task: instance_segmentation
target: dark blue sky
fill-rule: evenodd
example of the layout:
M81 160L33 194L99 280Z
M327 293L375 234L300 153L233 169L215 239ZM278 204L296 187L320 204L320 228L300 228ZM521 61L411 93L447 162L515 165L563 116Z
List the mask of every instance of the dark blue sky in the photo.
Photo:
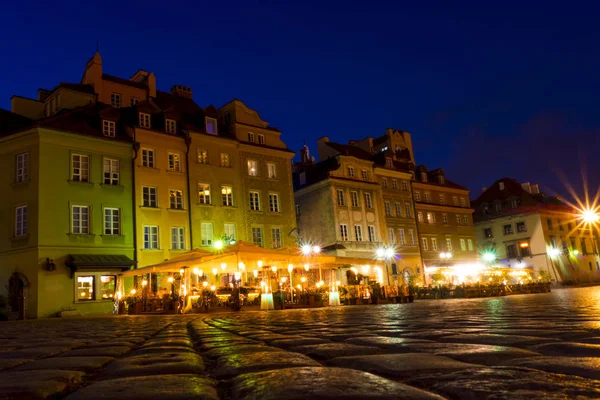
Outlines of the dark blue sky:
M0 28L1 63L0 108L10 108L10 95L35 96L38 87L50 88L60 81L79 81L85 64L94 51L98 39L106 73L128 77L140 68L155 72L159 89L167 90L175 83L191 86L198 104L220 106L235 96L259 111L262 117L283 131L283 138L291 149L298 151L304 138L316 154L316 138L326 135L337 141L381 135L388 126L412 132L417 162L446 169L447 177L468 186L476 198L482 187L504 176L535 182L560 193L565 191L556 171L560 169L579 186L582 166L586 166L592 188L600 184L597 135L600 129L597 95L600 84L598 6L577 6L574 2L502 3L502 7L490 7L481 2L466 3L434 2L404 5L397 1L379 2L317 1L294 5L271 2L171 2L149 0L137 5L106 2L10 2L3 5Z

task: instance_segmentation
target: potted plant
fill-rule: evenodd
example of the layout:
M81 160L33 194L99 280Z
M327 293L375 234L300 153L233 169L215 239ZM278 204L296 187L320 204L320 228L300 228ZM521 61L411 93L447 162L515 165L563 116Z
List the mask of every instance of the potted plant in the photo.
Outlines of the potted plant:
M352 305L356 305L357 303L358 296L358 292L356 288L354 287L350 287L348 290L349 304Z

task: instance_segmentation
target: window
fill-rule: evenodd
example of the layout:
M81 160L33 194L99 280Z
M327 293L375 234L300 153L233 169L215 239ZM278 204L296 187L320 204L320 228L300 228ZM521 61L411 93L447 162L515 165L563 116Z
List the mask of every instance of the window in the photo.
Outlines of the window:
M392 228L388 228L388 235L390 243L395 244L396 242L395 234L395 230Z
M252 227L252 237L253 243L257 245L262 247L263 245L263 231L262 227Z
M211 197L210 184L200 183L198 185L198 202L199 204L210 205L211 203Z
M517 208L518 204L518 201L516 199L512 199L509 204L510 204L510 208Z
M388 187L388 183L387 178L383 178L382 181L382 185L385 189L386 188Z
M235 224L229 223L225 223L224 226L224 233L227 239L231 240L235 240L236 238L236 228Z
M463 225L469 225L469 216L467 215L463 215L462 218Z
M371 209L373 208L372 204L372 200L371 193L364 193L365 205L365 206L367 209Z
M577 250L576 239L573 237L568 238L570 239L571 246L571 250Z
M77 300L79 301L94 300L95 298L94 285L95 287L95 276L92 275L88 276L77 276Z
M444 194L439 194L439 203L443 205L444 203L445 205L445 198Z
M262 134L258 134L257 136L258 140L258 144L260 144L264 145L265 143L265 136Z
M571 222L569 222L568 221L567 226L569 232L570 234L573 230L573 226Z
M217 135L217 121L215 118L205 117L205 127L206 133L210 134Z
M117 160L105 158L104 161L104 185L119 185L119 173L120 175L119 166L119 161Z
M507 244L506 247L507 257L510 258L514 258L518 257L518 253L517 248L515 244Z
M444 176L443 175L439 175L438 178L438 183L441 185L443 185L445 182Z
M29 164L29 153L21 153L16 156L16 182L23 182L28 180Z
M103 127L102 132L103 130L103 135L109 137L115 137L116 132L115 123L114 121L104 120L103 121Z
M358 192L354 191L352 191L350 192L351 196L351 201L352 207L360 207L359 201L359 197Z
M72 154L72 180L80 182L89 182L89 157L86 155Z
M251 191L250 194L250 210L255 211L260 211L260 203L259 192Z
M101 298L104 300L112 300L114 297L116 285L116 275L102 275L100 281L101 282L100 291Z
M431 196L430 192L425 192L424 194L424 198L425 202L431 202Z
M466 243L465 239L461 238L460 239L460 245L461 251L466 251Z
M348 241L348 232L347 225L345 224L340 224L340 236L342 241Z
M138 98L132 97L130 100L130 106L134 106L138 104L140 101L140 99Z
M462 222L461 217L459 214L456 214L456 223L457 225L461 225Z
M144 113L139 113L139 123L140 127L145 128L151 128L151 123L150 114Z
M405 217L410 218L412 217L411 208L410 204L406 203L405 204Z
M222 205L225 206L233 206L232 187L230 186L222 186Z
M393 162L392 158L388 157L386 157L386 167L389 168L393 168Z
M421 196L420 192L414 192L414 195L415 201L421 201Z
M548 229L551 230L553 229L553 224L551 219L549 217L547 220Z
M516 225L517 232L525 232L527 231L526 227L525 222L517 222Z
M371 225L369 225L368 228L369 241L371 242L375 242L376 241L375 226Z
M176 132L176 121L171 119L166 119L165 124L166 132L171 134L175 134Z
M184 250L185 248L185 244L184 227L171 227L171 249L174 250Z
M363 241L362 226L360 225L356 225L354 226L355 236L355 240L358 241Z
M142 203L144 207L157 207L157 191L156 187L148 187L144 186L143 188L142 186L143 199L143 203Z
M144 226L144 249L158 249L158 226Z
M474 250L473 241L472 239L467 239L467 246L469 251L473 251Z
M416 240L413 229L409 229L408 232L411 246L416 244Z
M434 212L427 212L427 223L430 224L434 224L436 223L435 214Z
M586 255L587 253L588 255L587 249L586 240L585 238L581 238L581 244L582 254Z
M180 172L181 168L180 155L176 153L169 153L168 156L168 165L169 171Z
M301 172L299 176L300 185L305 185L306 183L306 176L305 172Z
M231 119L230 116L229 112L228 111L223 114L223 120L224 124L229 125Z
M465 207L467 206L466 199L462 197L460 199L461 207Z
M295 211L296 217L299 217L300 215L300 205L295 205Z
M26 236L28 233L28 228L27 205L23 206L19 206L15 208L15 236L17 237Z
M495 203L495 210L496 212L500 212L502 209L502 204L500 202L496 202L498 203Z
M446 238L446 251L452 251L453 249L452 245L452 241L451 238Z
M248 163L248 175L251 176L258 176L258 162L255 160L248 160L247 165Z
M267 163L268 177L270 179L277 179L276 166L275 164L271 163Z
M361 175L362 179L368 180L367 179L369 178L368 171L366 170L361 170Z
M111 93L110 99L112 108L113 107L120 108L121 106L121 95L117 93Z
M281 248L282 246L281 228L273 228L271 229L272 233L272 246L274 249ZM260 138L261 134L260 136L259 134L259 140Z
M453 204L454 206L458 206L459 202L458 204L458 198L457 196L453 196L452 198Z
M435 238L431 238L431 246L433 251L437 251L438 249L437 243L437 239Z
M399 240L401 245L405 245L406 243L405 231L402 227L400 230L399 228Z
M493 238L493 235L492 228L485 228L484 231L484 237L487 238Z
M197 150L197 162L201 164L207 164L209 163L208 154L207 150L199 148Z
M173 209L178 209L183 210L183 192L180 190L169 189L170 204L170 208Z
M155 155L154 150L146 149L142 149L142 166L152 168L156 167L155 166Z
M80 206L76 205L72 207L72 230L71 230L73 234L89 234L89 206Z
M428 242L427 238L422 238L422 249L424 250L428 250Z
M355 171L353 167L347 167L347 172L349 177L355 177Z
M504 225L503 228L504 235L508 235L513 233L513 228L511 224L506 224L508 225Z
M395 205L396 218L397 217L401 217L402 215L402 207L401 203L396 202Z
M248 132L248 141L252 143L256 142L255 141L254 133L250 132Z
M230 166L230 157L228 153L221 153L220 156L220 163L221 167L229 168Z
M421 181L423 182L427 182L427 174L426 172L422 172L420 173Z
M269 193L269 211L272 212L276 212L276 213L280 212L279 201L279 194Z
M389 201L385 201L384 204L385 214L387 217L391 217L392 216L391 205Z
M346 206L345 193L343 190L339 189L337 191L337 205L340 206Z
M396 190L398 189L398 183L396 179L392 179L392 188Z
M557 219L558 230L560 231L564 231L564 227L563 224L562 224L560 219Z
M422 223L424 222L424 217L423 212L419 211L418 213L417 211L417 217L419 222Z
M120 210L117 208L104 208L104 235L120 235Z
M408 182L406 181L402 181L401 184L401 189L402 191L406 191L410 190L408 188Z
M204 246L208 246L212 245L213 237L213 224L211 223L204 222L202 223L201 224L201 245Z
M449 223L448 214L446 213L442 213L442 220L444 225L448 225Z

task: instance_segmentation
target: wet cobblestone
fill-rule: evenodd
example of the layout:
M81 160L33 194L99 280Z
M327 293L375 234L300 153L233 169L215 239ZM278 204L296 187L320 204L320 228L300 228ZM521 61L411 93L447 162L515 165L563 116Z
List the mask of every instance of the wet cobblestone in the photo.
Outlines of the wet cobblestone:
M507 399L600 398L600 287L560 290L547 294L501 298L418 302L413 304L341 307L320 309L238 313L58 319L1 323L0 328L0 399L150 399L334 399Z

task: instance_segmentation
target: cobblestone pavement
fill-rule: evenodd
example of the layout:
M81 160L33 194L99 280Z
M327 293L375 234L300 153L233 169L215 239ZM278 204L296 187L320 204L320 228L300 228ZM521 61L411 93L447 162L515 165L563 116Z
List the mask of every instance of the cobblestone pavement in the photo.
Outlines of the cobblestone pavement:
M121 399L413 399L531 399L600 398L600 287L555 290L551 293L488 299L425 301L409 304L341 307L321 309L178 316L145 316L61 319L0 323L0 399L65 399L72 400Z

